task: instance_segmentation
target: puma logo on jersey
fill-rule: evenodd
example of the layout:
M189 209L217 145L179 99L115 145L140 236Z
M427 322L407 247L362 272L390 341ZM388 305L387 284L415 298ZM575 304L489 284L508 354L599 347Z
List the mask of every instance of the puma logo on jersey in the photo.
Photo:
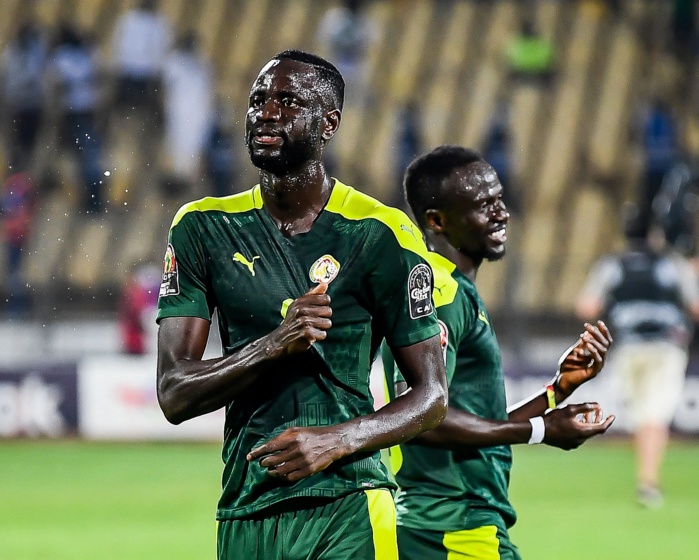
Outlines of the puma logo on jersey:
M410 234L413 238L413 239L417 240L415 236L415 234L412 228L413 227L407 227L406 225L402 224L401 223L400 228L403 231L405 231Z
M478 319L485 323L486 325L490 326L490 324L487 316L484 310L479 310L478 315Z
M255 276L254 265L254 260L261 258L258 256L253 256L251 261L249 260L243 255L239 252L236 252L233 257L233 261L239 262L246 266L249 270L252 276Z

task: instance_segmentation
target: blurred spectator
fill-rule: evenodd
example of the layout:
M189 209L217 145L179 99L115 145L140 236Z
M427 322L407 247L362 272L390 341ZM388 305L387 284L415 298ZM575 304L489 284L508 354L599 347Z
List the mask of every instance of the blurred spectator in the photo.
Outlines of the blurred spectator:
M102 208L101 177L101 146L96 124L98 97L98 71L94 51L83 36L72 25L64 24L60 29L58 42L50 56L49 81L53 89L58 90L59 105L61 116L61 139L64 146L75 151L79 161L82 179L86 193L84 209L88 212L97 212Z
M606 0L606 6L610 14L614 19L618 21L622 16L624 12L624 6L622 0Z
M672 26L673 42L676 55L682 60L687 62L691 61L695 45L696 33L696 0L674 0L673 5Z
M171 24L166 16L158 12L156 0L143 0L137 7L122 14L116 23L112 41L112 54L117 82L117 103L122 106L135 107L143 107L152 112L157 112L160 106L159 97L162 70L165 59L172 45L173 33Z
M628 399L635 433L638 499L646 507L660 507L663 499L660 487L660 470L669 434L669 428L682 394L693 321L699 320L699 284L695 273L688 261L669 251L659 230L653 229L650 236L647 224L637 209L626 220L627 249L622 254L607 256L594 265L577 304L578 315L585 320L597 319L602 312L606 313L615 341L610 368L616 375Z
M136 265L131 269L124 282L118 306L118 322L123 351L128 354L141 355L150 351L154 346L154 340L149 341L149 337L154 336L154 329L150 326L155 324L155 319L157 312L157 302L159 287L161 279L161 271L154 265Z
M210 132L205 147L205 173L212 186L214 196L221 197L233 194L233 178L236 168L233 133L230 124L227 120L224 104L219 100L217 102Z
M526 18L521 25L520 32L512 38L506 50L506 57L511 77L544 84L550 82L555 70L555 49L551 40L538 34L532 21Z
M23 253L29 238L34 212L34 181L25 168L24 164L18 164L4 182L0 194L0 214L2 218L2 229L3 239L7 252L7 283L9 296L7 310L14 314L24 314L30 305L26 286L22 278L21 269Z
M376 31L372 21L364 13L362 0L344 0L341 6L329 9L323 17L318 27L317 36L323 52L342 74L346 84L346 92L345 101L346 105L356 105L366 101L366 95L367 81L366 70L367 53L376 35Z
M519 192L515 183L513 175L513 168L512 137L510 126L510 112L508 104L502 101L497 107L485 139L483 155L496 171L501 183L504 187L503 196L506 205L510 213L519 213L521 209Z
M692 169L686 161L677 160L665 174L660 191L653 200L652 215L659 222L663 229L668 243L681 254L687 257L695 256L696 217L699 206L699 197L695 187L696 180Z
M164 144L167 158L166 166L171 175L171 180L185 188L193 181L200 170L201 159L213 121L214 101L214 76L212 64L198 52L196 36L191 32L180 38L174 51L167 57L164 67L164 106L165 128Z
M411 102L404 107L400 112L397 122L396 143L396 180L397 188L392 195L391 199L386 201L388 204L399 207L404 205L403 182L403 178L405 171L414 158L418 156L422 151L423 147L423 137L420 122L420 114L416 102Z
M43 102L43 80L47 57L47 46L44 38L35 24L26 21L19 29L16 36L3 51L1 63L3 100L9 119L9 132L10 160L25 159L31 155L41 126Z
M642 219L650 220L652 202L661 189L664 177L675 161L677 154L678 135L674 117L668 103L660 97L656 97L642 116L642 142L645 158L644 184L640 202Z

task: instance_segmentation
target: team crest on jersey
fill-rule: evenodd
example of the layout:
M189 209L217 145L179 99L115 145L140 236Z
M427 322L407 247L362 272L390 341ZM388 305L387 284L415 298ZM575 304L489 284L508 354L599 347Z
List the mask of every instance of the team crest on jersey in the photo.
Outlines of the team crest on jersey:
M409 274L407 287L411 318L415 319L428 316L433 312L432 297L432 276L431 269L425 264L422 263L415 266Z
M444 361L446 366L447 359L448 337L448 329L446 325L443 321L439 320L438 319L438 323L440 328L440 343L443 354Z
M179 294L179 282L177 262L174 249L172 245L168 244L164 259L162 280L159 292L160 297Z
M332 256L327 253L314 262L309 271L309 276L312 282L317 283L325 282L326 283L330 283L338 275L340 268L340 263Z

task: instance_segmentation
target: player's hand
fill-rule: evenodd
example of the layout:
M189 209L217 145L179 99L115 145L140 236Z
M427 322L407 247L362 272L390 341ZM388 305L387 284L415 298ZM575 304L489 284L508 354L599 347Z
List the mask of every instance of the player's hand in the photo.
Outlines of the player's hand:
M559 361L559 376L557 381L558 387L566 398L575 391L578 387L596 376L604 366L607 353L613 341L610 333L604 322L598 321L595 326L585 322L585 332L581 334L577 343L569 348L561 357Z
M331 320L332 312L330 305L331 299L327 293L328 283L321 283L292 302L288 308L282 324L274 331L275 339L274 343L281 355L292 354L307 351L315 342L324 340L327 335L327 331L333 325Z
M333 427L325 428L309 427L303 428L297 427L288 429L266 443L252 450L247 456L248 461L254 461L261 458L260 465L268 470L269 475L281 478L290 482L294 482L310 476L326 468L333 462L348 454L342 441L342 437L337 434Z
M544 443L561 449L568 450L577 448L590 438L606 432L616 418L613 414L604 419L603 411L597 403L583 403L570 405L552 410L543 417L545 429Z

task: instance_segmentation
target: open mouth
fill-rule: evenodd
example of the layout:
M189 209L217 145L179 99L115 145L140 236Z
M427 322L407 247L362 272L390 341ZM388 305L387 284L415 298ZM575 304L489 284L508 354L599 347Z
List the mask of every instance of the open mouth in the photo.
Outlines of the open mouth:
M507 228L503 227L489 233L488 237L497 243L505 243L507 239L506 229Z

